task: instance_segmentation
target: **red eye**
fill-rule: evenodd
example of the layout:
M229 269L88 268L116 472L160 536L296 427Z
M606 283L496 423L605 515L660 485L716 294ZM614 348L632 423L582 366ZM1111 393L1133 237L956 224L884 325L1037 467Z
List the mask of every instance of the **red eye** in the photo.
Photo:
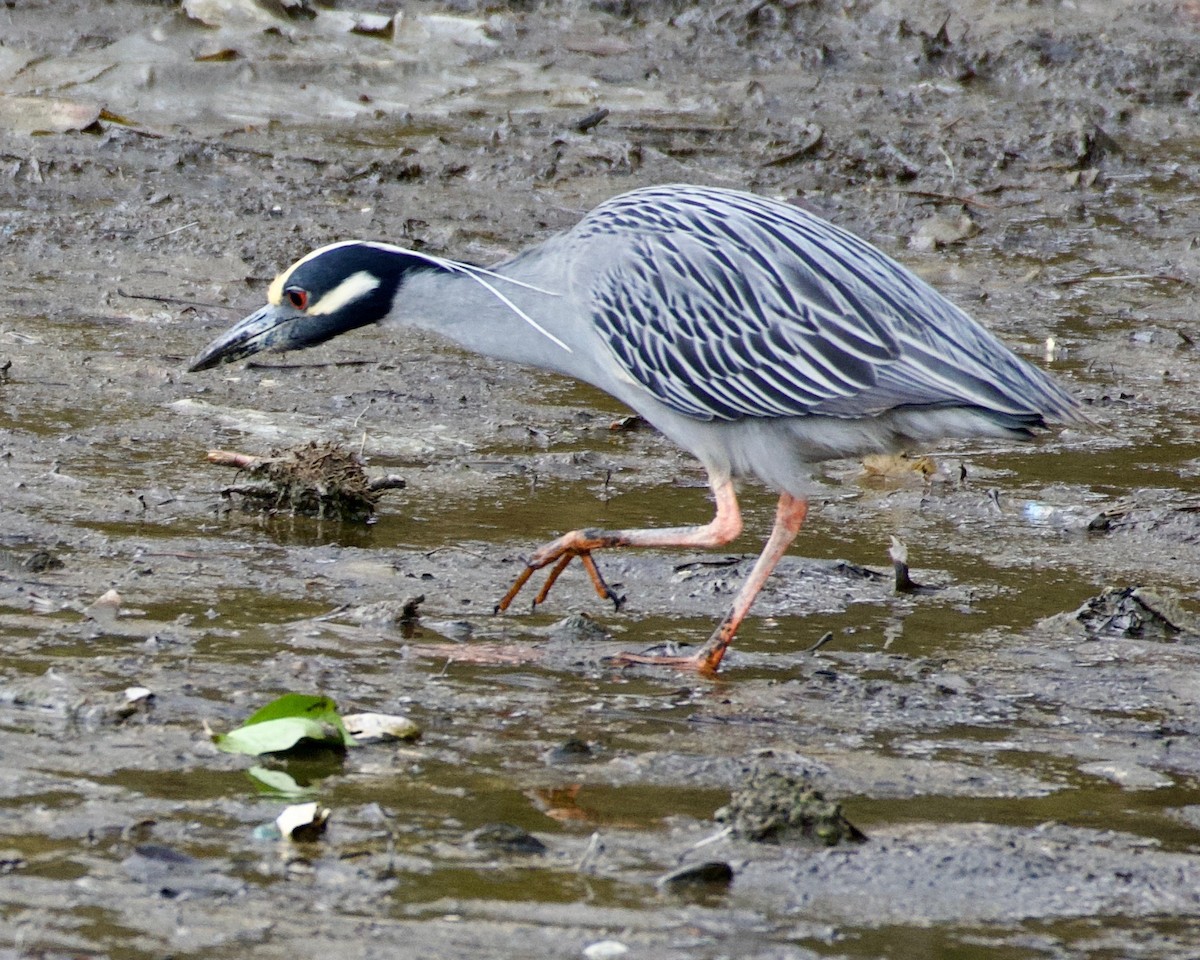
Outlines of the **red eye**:
M291 305L298 310L306 310L308 303L308 292L298 287L287 288L285 293Z

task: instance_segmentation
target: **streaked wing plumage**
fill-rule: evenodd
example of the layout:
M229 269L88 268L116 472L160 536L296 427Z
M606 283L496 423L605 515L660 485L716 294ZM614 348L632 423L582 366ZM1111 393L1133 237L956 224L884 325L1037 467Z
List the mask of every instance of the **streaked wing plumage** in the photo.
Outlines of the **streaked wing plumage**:
M1077 419L1077 403L1041 372L1013 356L991 334L913 274L859 238L801 210L745 194L683 187L638 190L599 206L567 236L591 243L618 236L612 255L586 280L595 324L623 369L672 410L701 420L818 415L859 417L898 407L955 405L982 408L1034 422Z

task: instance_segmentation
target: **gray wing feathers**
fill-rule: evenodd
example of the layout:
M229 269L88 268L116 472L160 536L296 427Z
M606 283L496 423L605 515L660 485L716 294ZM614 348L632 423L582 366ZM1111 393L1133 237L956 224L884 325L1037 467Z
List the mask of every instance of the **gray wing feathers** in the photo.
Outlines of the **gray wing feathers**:
M1078 419L1077 403L1042 373L1020 360L977 323L910 272L858 238L798 209L737 192L674 187L635 191L600 206L571 233L608 251L586 280L594 324L625 371L671 409L701 420L808 415L863 416L902 406L971 406L1030 421ZM603 244L605 234L620 242Z

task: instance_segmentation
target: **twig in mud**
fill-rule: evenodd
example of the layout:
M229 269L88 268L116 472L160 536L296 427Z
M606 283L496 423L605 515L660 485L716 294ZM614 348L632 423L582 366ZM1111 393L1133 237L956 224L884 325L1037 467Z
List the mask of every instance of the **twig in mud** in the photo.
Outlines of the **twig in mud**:
M240 308L227 305L216 304L207 302L192 301L173 297L129 293L117 287L117 295L125 298L145 300L175 305L189 306L232 311L236 311Z
M147 238L145 242L150 243L170 236L200 224L198 220L194 220L190 222L163 233Z
M1063 278L1053 281L1053 285L1066 286L1087 282L1106 283L1112 283L1138 281L1164 281L1181 284L1191 284L1187 278L1169 274L1159 273L1157 274L1133 274L1113 275L1081 274Z
M576 121L572 125L573 129L581 133L585 133L604 122L610 114L609 109L601 107L591 113Z
M895 579L894 588L896 592L918 594L937 592L941 587L924 585L916 582L911 579L908 563L907 545L897 537L892 536L888 554L893 564Z
M760 163L761 168L786 166L806 156L820 146L824 138L824 129L817 124L810 124L807 129L805 139L786 153Z
M834 639L834 635L832 631L828 631L815 642L801 651L805 653L813 653Z
M977 207L981 209L991 210L998 209L997 205L978 200L973 196L965 196L922 190L902 190L903 195L924 199L934 203L946 203L958 205Z
M228 451L215 449L208 451L206 458L208 462L220 465L233 467L242 470L248 469L263 462L263 458L251 455Z
M486 559L486 555L482 552L469 550L456 546L439 546L423 553L422 556L428 559L440 552L447 551L460 551L481 560Z
M943 147L939 146L939 151L942 155L946 163L952 180L956 178L956 172L953 159L947 151Z
M599 831L592 834L584 851L575 868L576 872L589 874L594 872L596 862L605 852L605 846Z
M222 496L236 495L247 498L265 500L275 498L277 494L276 488L270 482L261 482L227 486L221 489Z
M280 371L288 371L314 369L350 367L359 367L376 364L378 360L339 360L339 361L304 363L278 363L272 364L250 361L244 364L245 369Z
M299 620L293 621L288 625L309 623L324 622L336 619L352 607L350 603L342 603L335 607L327 613L309 618L303 618Z
M679 854L677 858L677 862L682 862L687 856L695 851L711 844L725 839L729 837L733 834L733 826L727 826L708 836L694 843Z
M743 561L743 557L730 557L716 559L691 560L673 565L673 571L678 573L688 570L710 568L719 568L735 566Z

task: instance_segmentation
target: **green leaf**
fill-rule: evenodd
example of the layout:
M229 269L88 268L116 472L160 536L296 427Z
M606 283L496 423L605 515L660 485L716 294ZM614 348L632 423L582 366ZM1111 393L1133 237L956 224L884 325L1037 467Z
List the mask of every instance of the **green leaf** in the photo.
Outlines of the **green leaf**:
M306 798L318 792L312 787L301 787L292 776L284 771L256 765L249 768L246 772L256 783L260 788L271 794L287 798Z
M322 741L331 739L330 734L336 735L336 731L316 721L295 717L288 717L241 727L227 733L217 735L214 739L216 746L223 751L253 755L286 751L303 739Z
M242 726L227 733L214 736L215 745L223 751L253 755L286 751L304 739L334 744L344 747L355 745L356 741L347 731L333 700L327 697L297 694L285 694L256 711Z

